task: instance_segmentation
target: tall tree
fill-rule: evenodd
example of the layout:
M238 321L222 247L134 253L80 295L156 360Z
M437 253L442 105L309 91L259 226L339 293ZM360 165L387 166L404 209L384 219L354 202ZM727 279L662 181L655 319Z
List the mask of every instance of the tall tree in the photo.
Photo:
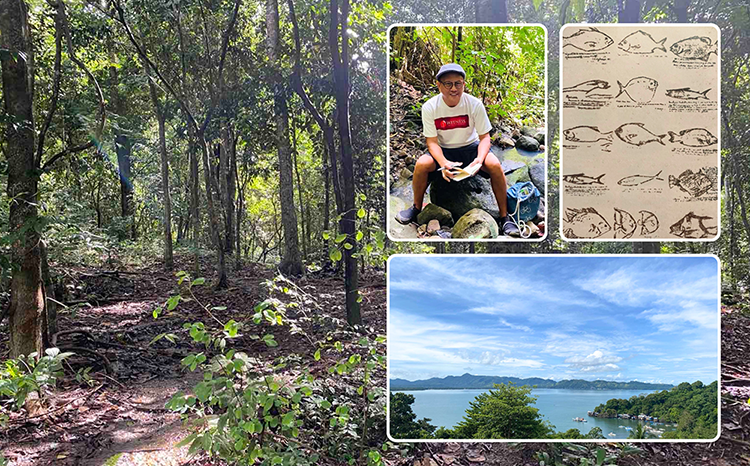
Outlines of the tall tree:
M12 260L16 267L11 278L11 301L9 310L10 324L10 357L43 351L42 329L45 298L41 270L40 233L41 225L37 210L38 200L38 175L35 157L35 133L33 113L33 55L26 3L22 0L0 0L0 61L2 65L3 98L5 110L11 124L6 124L6 156L8 164L7 194L10 200L9 229L13 240L11 250Z
M284 234L284 246L282 259L279 268L283 273L293 275L300 275L303 271L299 247L298 230L296 214L292 176L292 157L289 136L289 117L284 85L280 69L279 17L277 0L266 0L266 24L267 36L266 47L272 73L277 149L279 162L279 185L281 209L281 218Z
M353 152L349 116L349 96L350 90L348 32L349 0L343 0L339 17L338 0L330 0L330 17L329 44L332 56L340 147L343 184L343 215L340 222L340 231L347 235L346 242L350 247L345 247L344 253L346 308L348 321L351 326L361 324L361 318L359 301L357 259L352 255L356 250L356 240L355 236L356 226L355 195L353 161Z
M495 23L508 23L508 0L490 0L490 22Z
M172 208L169 177L169 162L166 145L165 124L166 117L164 108L161 104L158 97L156 86L148 70L147 63L145 67L149 84L150 94L158 124L159 142L159 149L161 164L161 170L164 211L163 225L164 243L164 259L166 269L173 269L172 229L171 228L171 212Z

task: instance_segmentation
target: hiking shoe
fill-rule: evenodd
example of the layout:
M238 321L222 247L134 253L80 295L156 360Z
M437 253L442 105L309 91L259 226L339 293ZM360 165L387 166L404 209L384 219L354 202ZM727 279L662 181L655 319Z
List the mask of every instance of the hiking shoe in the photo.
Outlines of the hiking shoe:
M505 236L520 237L520 231L518 227L510 216L507 216L502 219L502 231Z
M413 205L408 208L399 212L395 217L398 222L405 225L416 221L418 214L422 211Z

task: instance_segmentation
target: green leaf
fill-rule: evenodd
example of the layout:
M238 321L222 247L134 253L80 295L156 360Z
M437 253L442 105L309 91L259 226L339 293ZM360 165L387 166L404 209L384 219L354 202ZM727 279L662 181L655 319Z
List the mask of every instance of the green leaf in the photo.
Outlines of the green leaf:
M331 408L332 405L331 404L328 400L322 400L321 405L322 408L327 409Z
M177 306L181 298L180 294L169 298L166 304L168 312L174 310Z
M534 9L538 11L540 4L541 6L542 0L532 0L534 8Z
M191 285L190 285L191 287L197 285L203 285L205 282L205 278L201 277L199 277L192 281Z
M362 240L364 235L362 231L357 231L355 238L356 238L356 241L360 241Z
M329 240L330 238L330 233L328 231L324 231L322 234L323 239L325 240Z
M321 357L321 351L319 348L314 354L314 359L317 361L319 361Z
M158 319L159 316L163 309L162 307L157 307L157 308L153 310L152 315L154 319Z
M330 253L329 251L329 256L332 261L337 262L341 260L342 258L342 254L340 250L336 248L331 248Z
M175 448L180 448L185 446L189 444L194 440L195 440L198 435L197 433L193 433L186 437L177 444L176 443Z
M349 250L353 248L352 244L348 243L344 243L344 245L343 245L345 249Z
M360 208L357 213L357 216L360 218L364 218L366 215L365 209L364 208Z
M343 242L347 237L347 235L343 233L336 236L335 243L338 243L336 244Z
M596 452L597 458L597 466L599 466L603 465L606 453L606 450L602 448L598 448Z

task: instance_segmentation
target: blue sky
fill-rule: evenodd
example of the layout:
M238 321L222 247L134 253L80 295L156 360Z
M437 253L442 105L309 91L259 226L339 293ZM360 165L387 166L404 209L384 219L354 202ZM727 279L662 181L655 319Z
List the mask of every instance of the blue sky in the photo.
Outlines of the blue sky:
M718 307L717 261L711 257L596 257L564 256L484 257L431 255L427 256L397 256L391 259L389 269L389 377L413 380L464 374L571 379L632 381L676 384L685 381L710 383L717 379Z

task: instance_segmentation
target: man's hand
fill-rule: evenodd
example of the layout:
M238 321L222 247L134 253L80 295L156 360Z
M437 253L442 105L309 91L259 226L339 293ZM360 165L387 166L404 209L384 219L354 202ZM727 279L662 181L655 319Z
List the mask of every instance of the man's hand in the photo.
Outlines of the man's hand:
M443 174L443 179L450 183L454 176L455 176L451 170L454 166L461 165L459 162L451 162L450 160L446 160L440 172Z
M484 158L482 157L476 157L469 165L469 167L476 165L482 166L484 162ZM472 176L476 175L476 173L473 175Z

